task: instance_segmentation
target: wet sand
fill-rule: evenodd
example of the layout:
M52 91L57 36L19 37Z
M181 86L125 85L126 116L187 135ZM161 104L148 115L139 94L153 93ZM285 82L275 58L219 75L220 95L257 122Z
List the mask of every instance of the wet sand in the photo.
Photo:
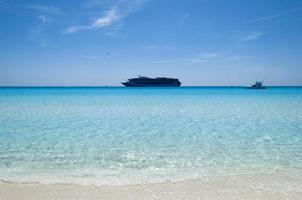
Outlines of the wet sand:
M295 173L283 172L281 173L264 173L245 175L222 176L206 177L200 179L178 182L172 182L153 184L148 184L121 186L90 186L68 185L59 184L55 185L47 185L32 183L12 183L4 182L0 183L0 199L3 200L90 200L102 199L107 200L156 200L160 199L164 200L205 199L217 200L224 199L228 200L235 199L245 199L249 200L260 199L279 199L302 200L302 173Z

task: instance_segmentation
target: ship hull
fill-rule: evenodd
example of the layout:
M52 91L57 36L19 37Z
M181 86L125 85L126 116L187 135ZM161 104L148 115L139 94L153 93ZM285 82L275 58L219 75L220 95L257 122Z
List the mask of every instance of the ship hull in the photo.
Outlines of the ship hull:
M180 87L181 84L142 84L128 83L126 82L121 84L125 85L123 86L130 87Z
M266 89L266 87L245 87L248 89L253 89L257 90Z
M139 78L134 78L128 79L128 81L122 83L124 86L129 87L178 87L182 84L181 83L178 79L174 78L159 77L155 78L141 77L137 77Z
M258 88L254 88L248 87L245 89L258 90L262 90L267 88L264 87Z

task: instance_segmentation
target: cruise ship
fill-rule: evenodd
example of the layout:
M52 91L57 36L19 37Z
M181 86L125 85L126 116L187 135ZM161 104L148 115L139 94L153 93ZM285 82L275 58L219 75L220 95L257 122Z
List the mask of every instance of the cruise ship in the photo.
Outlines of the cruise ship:
M129 87L179 87L181 84L181 82L176 78L158 77L156 78L151 78L144 76L138 76L140 77L128 79L128 81L122 83L124 86Z
M259 81L258 80L255 84L251 84L253 85L246 87L249 89L266 89L265 85L264 87L263 84L263 83Z

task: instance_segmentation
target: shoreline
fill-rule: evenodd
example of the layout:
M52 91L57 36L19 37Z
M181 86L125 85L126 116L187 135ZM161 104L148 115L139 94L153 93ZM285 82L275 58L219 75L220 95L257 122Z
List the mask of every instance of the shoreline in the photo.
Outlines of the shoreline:
M47 200L53 200L84 199L82 200L99 199L113 200L124 199L171 199L175 200L186 199L261 199L302 199L302 174L291 172L279 172L277 173L265 173L223 176L214 176L197 179L174 182L143 184L126 185L120 186L96 186L92 185L86 186L70 184L54 184L50 185L34 183L0 183L0 199L9 200L16 200L27 199L36 200L40 199Z
M174 179L158 181L144 182L122 183L123 182L117 183L119 184L115 183L114 182L110 184L106 183L102 183L94 184L95 183L87 184L83 183L63 182L51 182L29 181L17 181L4 179L0 179L0 185L3 184L27 185L41 185L48 186L59 185L66 186L93 187L127 187L134 186L149 185L160 184L177 183L181 183L191 181L206 180L214 178L221 178L225 177L225 178L229 177L250 176L273 175L284 175L295 176L298 174L302 179L302 170L292 169L281 169L279 170L275 170L271 171L271 170L255 172L244 172L240 173L224 174L209 174L193 178Z

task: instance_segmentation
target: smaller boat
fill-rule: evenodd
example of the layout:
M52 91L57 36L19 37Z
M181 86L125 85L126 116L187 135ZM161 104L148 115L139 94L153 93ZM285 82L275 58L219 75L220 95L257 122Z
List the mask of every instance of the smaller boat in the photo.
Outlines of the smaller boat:
M251 86L248 86L247 89L266 89L265 85L264 87L263 84L263 83L259 81L258 80L255 84L251 84Z

